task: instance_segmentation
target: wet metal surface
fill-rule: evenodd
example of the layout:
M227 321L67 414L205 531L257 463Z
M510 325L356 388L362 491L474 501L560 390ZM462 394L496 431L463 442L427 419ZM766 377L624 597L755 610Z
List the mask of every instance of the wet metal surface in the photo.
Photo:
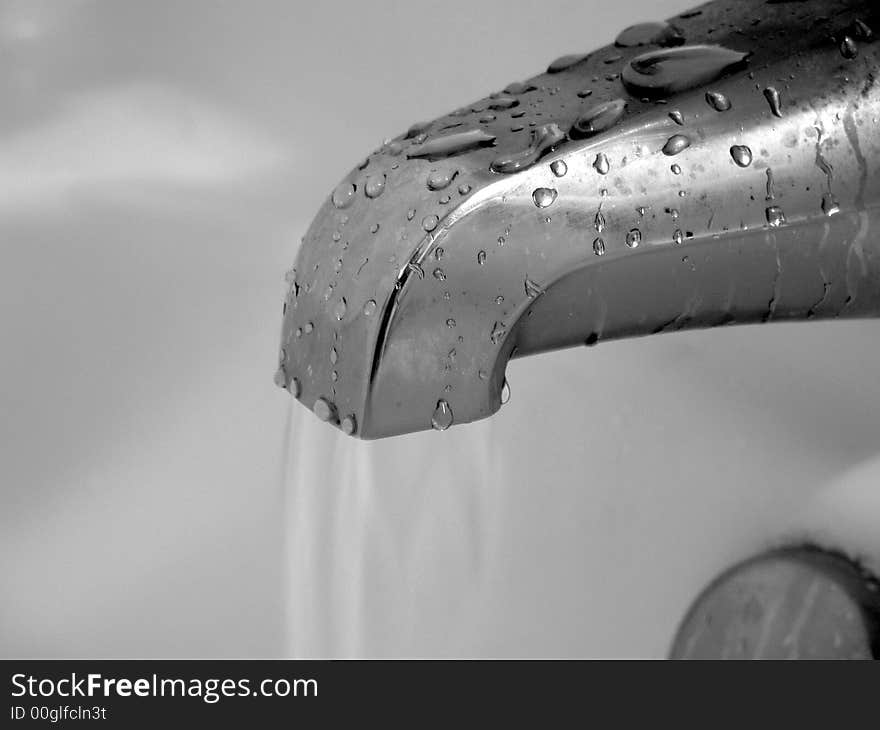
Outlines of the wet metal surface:
M371 439L430 428L440 401L451 425L486 417L499 409L507 359L578 344L699 327L798 319L875 316L880 305L875 235L878 184L870 173L880 151L874 128L879 100L874 81L879 46L871 40L854 41L858 54L840 51L848 28L877 25L869 2L752 3L715 2L671 20L686 40L676 47L612 46L550 65L553 71L468 105L392 139L355 167L342 183L346 198L328 198L309 230L289 276L278 379L291 384L306 407L335 406L326 420L339 426L349 416L359 425L354 435ZM586 114L600 117L615 99L625 99L625 108L612 126L582 140L568 134ZM435 191L429 181L444 175L455 178L452 185ZM379 175L384 182L380 195L368 195L368 184ZM425 159L425 144L443 152Z

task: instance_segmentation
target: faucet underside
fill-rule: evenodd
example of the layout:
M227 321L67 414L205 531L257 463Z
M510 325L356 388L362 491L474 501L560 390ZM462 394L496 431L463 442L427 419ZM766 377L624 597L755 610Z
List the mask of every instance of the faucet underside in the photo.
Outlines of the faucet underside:
M365 158L336 187L318 212L289 271L277 382L323 419L360 438L376 438L469 422L492 414L500 407L508 359L565 347L691 328L797 319L876 316L880 311L880 264L876 232L880 184L871 173L879 159L876 12L868 1L749 2L714 1L662 23L643 23L623 30L613 44L592 53L560 57L542 73L402 133Z

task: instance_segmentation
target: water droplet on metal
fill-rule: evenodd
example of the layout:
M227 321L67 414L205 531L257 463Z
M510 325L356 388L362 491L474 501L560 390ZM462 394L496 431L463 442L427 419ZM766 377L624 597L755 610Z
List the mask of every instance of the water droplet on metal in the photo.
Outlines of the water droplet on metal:
M778 117L782 117L780 96L778 90L774 87L768 87L763 90L763 94L769 104L772 114Z
M625 241L626 245L630 248L637 248L641 241L641 234L640 229L634 228L627 233Z
M593 242L593 251L595 255L600 256L605 254L606 249L604 241L601 237L596 237Z
M716 45L691 45L645 53L633 59L625 65L621 77L622 82L629 92L638 97L662 97L706 84L718 78L726 72L742 64L749 55Z
M559 57L549 64L546 72L551 74L563 71L575 65L588 58L589 54L570 54Z
M517 81L519 82L513 82L509 84L504 88L503 92L507 94L516 95L520 95L536 89L536 87L530 83Z
M337 320L342 320L345 315L347 307L346 299L342 296L337 302L334 308L334 315Z
M557 190L548 188L542 187L534 190L532 196L534 204L539 208L546 208L553 204L557 196Z
M582 90L577 92L577 96L580 98L586 98L592 95L593 91L590 89L584 89Z
M491 163L490 169L495 172L502 173L513 173L531 166L554 146L565 139L565 135L556 123L549 123L532 130L529 147L511 155L497 158Z
M493 344L498 344L499 341L501 341L506 333L506 325L502 322L496 321L493 326L490 338Z
M442 431L450 427L453 423L453 414L450 406L445 399L439 399L437 403L431 419L431 425L435 430Z
M537 283L531 279L527 277L524 281L524 289L527 296L534 298L538 296L544 292L544 289Z
M606 225L606 221L603 213L599 210L596 214L594 220L594 226L597 232L601 233L604 229Z
M282 366L279 366L275 373L274 378L274 382L276 386L282 388L286 386L287 380L286 372Z
M314 326L312 322L307 322L304 327L304 331L307 335L308 334L312 332L314 328Z
M765 211L768 224L772 227L778 227L786 223L784 212L779 206L768 206Z
M434 278L440 281L446 281L446 274L442 268L435 268L433 272Z
M562 160L556 160L550 164L550 168L553 173L556 177L563 177L567 172L568 168L566 163Z
M329 359L331 364L334 365L338 362L338 352L335 347L331 347Z
M427 188L433 191L438 191L444 189L449 186L453 179L457 176L459 171L456 169L436 169L430 171L427 180Z
M424 217L422 221L422 227L426 232L430 232L436 229L436 228L439 223L439 217L433 214Z
M508 403L510 399L511 394L511 390L508 382L506 377L503 382L500 399L502 406Z
M341 183L333 192L331 198L333 205L338 209L343 209L350 205L354 198L356 190L355 185L351 183Z
M676 155L691 145L691 139L685 135L677 134L670 137L664 145L662 149L663 154L670 156Z
M371 299L364 303L363 314L368 317L372 316L375 312L377 307L375 300Z
M629 26L619 33L614 43L619 47L632 47L648 45L658 45L662 47L670 47L684 44L685 39L680 30L666 23L660 22L647 22Z
M355 414L350 414L343 419L341 423L341 429L345 434L350 436L354 435L357 429L357 422Z
M571 139L577 139L589 137L609 129L620 120L626 108L626 102L622 99L617 99L592 107L579 117L570 130Z
M422 144L411 147L407 153L407 158L426 158L432 160L437 160L464 152L479 147L494 145L496 137L480 129L473 129L427 140Z
M741 167L748 167L752 161L752 153L750 148L745 145L735 145L730 147L730 153L732 158L737 165Z
M608 173L610 169L610 164L606 155L600 152L596 156L593 163L594 169L600 174L604 175Z
M670 170L671 168L672 173L676 175L680 175L682 171L681 167L677 164L672 164Z
M823 195L821 206L823 213L828 216L834 215L840 211L839 205L833 194L827 193Z
M669 112L668 116L678 125L682 126L684 123L683 117L680 111L674 110Z
M322 396L316 399L313 407L313 411L318 418L323 421L328 422L335 418L335 406Z
M519 100L509 96L501 96L503 97L498 97L491 101L488 107L489 109L497 111L504 111L515 107L519 105Z
M301 388L299 380L295 377L291 377L287 385L288 392L294 397L297 398L301 395Z
M705 93L705 98L708 104L714 109L719 112L723 112L729 110L731 107L731 103L729 99L724 93L709 91Z
M467 184L463 184L459 186L458 191L460 195L467 195L471 190L471 186Z
M840 43L839 49L842 56L846 59L850 60L855 58L858 54L858 47L854 40L849 36L844 36Z
M676 229L673 234L673 241L676 245L680 245L683 241L683 234L680 229Z
M452 318L448 318L446 321L446 325L450 328L452 328L456 327L456 321Z
M383 192L385 188L386 180L385 174L374 174L368 176L365 181L364 190L366 197L373 199L378 198Z

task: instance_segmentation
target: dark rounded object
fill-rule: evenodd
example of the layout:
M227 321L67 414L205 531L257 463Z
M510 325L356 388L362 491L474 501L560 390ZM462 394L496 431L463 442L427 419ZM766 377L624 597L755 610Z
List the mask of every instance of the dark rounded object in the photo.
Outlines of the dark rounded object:
M698 596L679 627L670 652L670 659L863 659L880 658L880 594L877 581L856 564L843 556L808 546L775 550L743 562L725 572Z

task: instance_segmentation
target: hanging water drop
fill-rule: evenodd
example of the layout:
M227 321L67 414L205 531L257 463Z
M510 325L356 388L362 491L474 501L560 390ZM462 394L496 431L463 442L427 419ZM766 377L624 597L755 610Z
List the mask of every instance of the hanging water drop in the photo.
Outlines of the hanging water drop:
M316 399L313 407L313 411L318 418L323 421L328 422L335 418L335 406L322 396Z
M437 402L431 421L432 428L439 431L444 431L452 425L453 421L453 414L450 406L444 398L437 401Z
M510 399L511 391L508 381L505 376L502 387L500 399L502 406L508 403Z
M356 418L354 414L350 414L343 419L341 423L341 429L345 434L350 436L354 435L357 429L357 423Z

